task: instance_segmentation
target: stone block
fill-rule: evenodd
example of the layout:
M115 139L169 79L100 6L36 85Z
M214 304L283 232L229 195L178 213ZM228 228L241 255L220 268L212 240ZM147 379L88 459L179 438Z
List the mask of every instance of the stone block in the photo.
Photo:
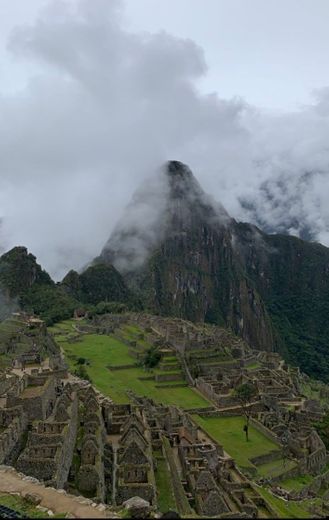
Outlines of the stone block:
M150 515L152 508L149 502L141 498L142 497L135 496L122 503L125 508L129 513L132 518L146 518Z
M43 498L39 495L35 493L25 493L22 495L25 500L34 505L39 505L42 499Z

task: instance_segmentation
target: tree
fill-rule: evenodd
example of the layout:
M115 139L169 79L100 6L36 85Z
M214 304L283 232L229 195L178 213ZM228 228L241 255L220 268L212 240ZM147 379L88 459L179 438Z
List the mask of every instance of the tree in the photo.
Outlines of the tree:
M236 396L240 402L246 421L243 429L246 435L246 441L249 442L249 434L248 436L249 430L250 412L250 408L249 406L257 392L257 390L254 384L250 382L248 382L240 385L236 388L235 393Z
M161 357L161 355L157 347L153 346L148 349L145 352L143 356L140 360L140 365L146 367L144 368L149 369L153 368L159 364Z

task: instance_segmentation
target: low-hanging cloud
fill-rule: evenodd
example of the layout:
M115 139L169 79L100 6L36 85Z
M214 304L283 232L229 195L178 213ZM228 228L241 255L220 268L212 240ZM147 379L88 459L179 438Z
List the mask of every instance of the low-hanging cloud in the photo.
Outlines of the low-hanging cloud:
M0 115L3 123L0 129L0 204L3 221L0 231L1 246L6 249L18 244L27 246L50 273L59 279L71 268L79 268L99 253L133 193L143 179L158 172L159 166L170 158L188 163L203 187L222 203L234 218L254 221L270 231L286 231L329 243L329 209L326 201L329 185L329 88L315 92L314 104L286 114L263 113L240 99L223 100L216 93L200 94L197 83L207 72L203 51L194 41L178 38L165 32L134 34L125 30L123 2L110 0L84 0L77 2L55 1L41 13L32 26L19 27L13 31L7 46L17 59L33 60L39 67L23 91L0 97Z

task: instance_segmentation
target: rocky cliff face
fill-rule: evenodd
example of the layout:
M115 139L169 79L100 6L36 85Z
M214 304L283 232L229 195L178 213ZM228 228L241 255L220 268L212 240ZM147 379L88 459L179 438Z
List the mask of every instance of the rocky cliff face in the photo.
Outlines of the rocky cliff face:
M194 321L205 321L228 326L255 347L268 350L279 349L289 361L300 365L304 371L314 376L329 379L329 327L327 319L329 308L329 248L285 235L267 235L254 226L237 222L228 215L224 208L204 193L188 167L177 161L170 161L160 175L159 189L139 190L129 209L129 218L120 222L97 261L113 263L121 272L130 287L137 291L148 309L159 314L176 316ZM149 227L147 220L140 221L141 207L148 207L146 214L152 215Z
M158 238L146 248L144 240L141 248L137 249L135 258L131 247L126 242L134 234L134 230L121 223L105 247L100 256L101 261L113 262L119 268L125 266L124 273L129 285L140 293L142 299L151 311L159 314L176 316L194 321L205 321L229 326L257 348L274 349L274 339L271 323L264 305L254 285L245 275L244 267L234 250L233 243L233 231L236 224L221 205L213 201L204 193L188 167L177 161L170 161L162 173L166 183L161 180L164 197L157 219L159 229ZM136 247L136 235L141 234L134 223L135 234L134 238ZM139 256L142 249L144 256L142 263ZM144 225L141 232L147 236ZM138 200L143 197L140 193Z

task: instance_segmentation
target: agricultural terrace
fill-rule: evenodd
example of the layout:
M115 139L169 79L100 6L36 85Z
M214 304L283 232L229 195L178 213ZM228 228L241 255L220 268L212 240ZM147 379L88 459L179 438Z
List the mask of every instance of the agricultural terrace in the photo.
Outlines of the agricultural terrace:
M313 514L308 509L313 505L318 505L322 501L317 498L309 500L304 500L296 502L294 501L287 501L275 496L267 489L263 487L257 486L257 490L260 494L272 508L276 514L278 518L287 519L292 519L313 518Z
M196 423L200 426L221 445L224 449L236 462L240 468L251 469L260 476L268 475L269 476L277 476L294 467L294 463L291 461L284 462L282 458L256 467L250 460L256 457L264 455L274 450L279 450L278 445L268 438L261 432L256 429L253 425L249 425L249 440L247 443L243 429L246 420L242 416L224 417L209 417L205 418L195 414L192 416Z
M48 328L63 351L70 370L74 373L77 368L79 358L85 361L85 368L93 384L103 393L109 396L117 403L125 403L130 402L126 390L131 390L138 395L152 398L159 403L166 405L176 405L186 409L199 408L209 406L209 402L195 390L187 386L182 373L180 367L164 371L160 367L152 370L146 370L136 365L137 358L132 355L129 341L136 341L137 349L142 351L150 347L145 339L139 339L143 332L139 327L130 325L123 325L120 329L116 329L115 334L105 335L78 333L75 329L76 321L68 320ZM154 377L158 374L172 374L176 376L176 380L169 383L156 382ZM168 359L168 364L177 365L177 359L171 355Z

